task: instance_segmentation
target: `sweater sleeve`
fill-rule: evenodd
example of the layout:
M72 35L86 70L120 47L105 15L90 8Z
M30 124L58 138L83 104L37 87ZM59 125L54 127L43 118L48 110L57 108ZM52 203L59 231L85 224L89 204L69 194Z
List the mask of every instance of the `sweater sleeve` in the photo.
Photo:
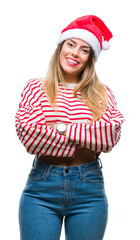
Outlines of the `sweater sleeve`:
M19 104L19 107L16 113L15 120L15 125L17 134L21 142L26 149L28 153L38 155L44 155L61 156L65 157L66 156L73 156L76 149L76 144L68 140L65 136L58 134L56 130L46 125L45 117L42 111L41 104L41 84L37 79L32 79L27 82L24 88L23 92L21 94L21 100Z
M111 151L114 146L119 142L121 134L121 128L123 121L124 123L124 118L121 112L117 109L117 104L113 93L107 86L106 88L107 92L109 101L108 102L108 106L106 111L99 121L96 121L91 124L81 123L69 124L67 128L67 131L66 138L75 142L83 147L87 148L94 151L99 152L104 151L102 152L107 152Z

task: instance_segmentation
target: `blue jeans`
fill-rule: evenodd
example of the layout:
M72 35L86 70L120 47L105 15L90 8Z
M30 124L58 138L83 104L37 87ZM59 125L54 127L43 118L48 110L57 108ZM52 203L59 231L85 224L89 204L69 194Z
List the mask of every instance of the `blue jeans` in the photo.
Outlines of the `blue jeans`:
M36 156L33 166L28 177L26 185L20 200L19 213L19 220L21 240L59 240L61 232L62 224L64 218L64 223L66 240L102 240L103 238L107 222L108 205L104 189L104 183L99 158L92 162L75 166L67 167L59 166L48 164L42 161Z

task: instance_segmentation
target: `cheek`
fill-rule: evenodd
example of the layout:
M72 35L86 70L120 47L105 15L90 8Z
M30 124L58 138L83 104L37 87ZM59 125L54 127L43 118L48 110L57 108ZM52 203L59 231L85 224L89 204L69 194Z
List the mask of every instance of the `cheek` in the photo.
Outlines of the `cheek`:
M84 67L85 67L88 61L88 58L90 57L84 57L82 61L83 68Z
M63 46L61 50L59 58L60 64L61 65L62 65L66 54L65 47Z
M89 56L90 55L84 57L84 63L86 64L88 62Z

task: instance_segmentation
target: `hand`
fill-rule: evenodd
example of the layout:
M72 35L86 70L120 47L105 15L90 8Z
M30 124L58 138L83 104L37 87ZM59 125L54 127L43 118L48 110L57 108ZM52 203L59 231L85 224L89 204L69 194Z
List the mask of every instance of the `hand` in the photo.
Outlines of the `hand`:
M67 130L66 128L66 130L63 134L63 136L66 136Z
M47 123L47 126L56 130L57 124L58 123L51 124L53 123ZM52 125L53 125L53 126L52 127Z
M58 123L54 123L53 126L54 129L56 130Z
M51 130L52 126L51 125L53 124L50 123L45 124L47 125L47 128L48 126Z
M80 149L85 148L80 145L78 145L77 149Z

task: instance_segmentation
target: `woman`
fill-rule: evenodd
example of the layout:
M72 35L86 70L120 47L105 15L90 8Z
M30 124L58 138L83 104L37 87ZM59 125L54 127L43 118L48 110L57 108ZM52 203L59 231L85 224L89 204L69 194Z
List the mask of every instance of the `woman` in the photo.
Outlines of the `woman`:
M103 239L104 234L107 222L108 205L104 188L104 183L101 169L102 165L99 156L102 152L110 152L120 139L121 129L121 125L124 120L123 116L117 108L115 98L111 90L100 82L96 74L94 63L96 62L101 51L109 48L109 41L112 37L112 34L101 19L92 15L88 15L75 20L66 27L61 33L57 48L51 60L47 76L45 79L32 79L27 82L21 95L21 101L16 116L16 126L17 134L20 140L25 147L28 153L36 155L24 190L20 199L19 218L21 240L56 240L60 238L63 216L65 221L65 231L67 240L75 240L79 239L84 240L99 240Z

